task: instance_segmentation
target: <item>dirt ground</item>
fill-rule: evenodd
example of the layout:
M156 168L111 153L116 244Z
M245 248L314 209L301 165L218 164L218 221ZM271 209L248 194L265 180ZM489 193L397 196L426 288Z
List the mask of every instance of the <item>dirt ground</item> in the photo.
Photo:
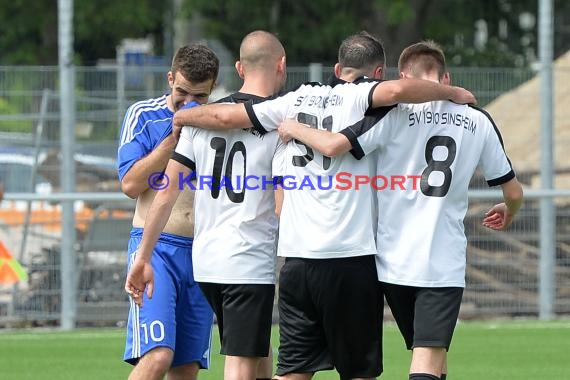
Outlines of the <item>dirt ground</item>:
M540 137L541 122L540 99L540 78L537 76L511 91L500 96L486 107L502 134L506 150L517 173L525 174L522 179L528 187L540 188ZM570 50L555 61L553 72L554 92L553 96L554 106L554 124L553 133L555 166L556 170L555 188L570 188Z

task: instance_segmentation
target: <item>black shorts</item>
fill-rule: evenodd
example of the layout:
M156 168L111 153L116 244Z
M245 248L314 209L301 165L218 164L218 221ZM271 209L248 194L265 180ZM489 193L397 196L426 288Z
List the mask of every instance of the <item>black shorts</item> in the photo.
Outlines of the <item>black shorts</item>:
M380 282L380 290L385 294L386 300L390 308L408 349L416 347L444 347L449 349L459 313L464 288L454 287L424 288L392 284Z
M221 345L220 353L224 355L247 357L267 357L269 352L275 288L275 284L231 284L199 283L200 287L215 313L219 329Z
M322 370L336 369L342 379L361 377L378 377L382 371L382 321L383 299L378 295L377 276L374 255L361 257L333 259L313 259L287 258L280 272L278 305L279 309L280 342L276 375L283 375L291 373L312 373Z

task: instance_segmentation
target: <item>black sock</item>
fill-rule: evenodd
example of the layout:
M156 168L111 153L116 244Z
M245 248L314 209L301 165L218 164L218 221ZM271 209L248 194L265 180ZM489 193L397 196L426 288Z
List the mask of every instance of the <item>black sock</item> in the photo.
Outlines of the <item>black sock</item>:
M440 378L440 380L446 380L446 378L447 374L442 374Z
M436 375L421 373L414 373L409 375L409 380L441 380L440 377L434 376Z

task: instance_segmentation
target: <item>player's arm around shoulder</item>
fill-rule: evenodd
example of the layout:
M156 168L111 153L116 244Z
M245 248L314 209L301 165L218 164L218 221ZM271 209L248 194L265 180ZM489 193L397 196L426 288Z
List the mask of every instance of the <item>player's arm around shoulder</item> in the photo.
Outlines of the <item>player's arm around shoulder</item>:
M222 104L214 103L191 108L178 110L174 115L173 122L173 131L176 138L180 137L180 132L183 126L192 126L205 129L223 130L230 129L248 128L251 127L251 122L244 103L228 104L229 103Z
M494 206L486 213L482 225L493 230L503 231L507 229L511 224L514 218L521 206L523 201L523 190L522 186L515 176L514 178L501 185L503 193L504 202Z
M476 97L469 91L463 88L459 87L442 84L427 80L420 79L406 78L407 79L390 80L379 83L374 89L372 100L372 107L390 106L399 103L422 103L431 101L448 100L462 104L476 104Z
M333 157L341 155L349 151L352 147L350 142L346 136L340 133L336 133L309 127L308 125L300 123L292 119L287 119L279 125L278 131L281 138L284 142L288 142L292 139L298 140L328 157Z

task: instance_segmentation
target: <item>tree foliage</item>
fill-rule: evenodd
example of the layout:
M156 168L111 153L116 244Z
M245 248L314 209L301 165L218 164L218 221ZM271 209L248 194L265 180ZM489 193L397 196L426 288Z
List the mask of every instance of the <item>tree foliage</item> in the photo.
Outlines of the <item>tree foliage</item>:
M164 24L171 21L164 18L167 13L168 1L142 0L75 0L75 17L74 21L75 35L75 50L81 53L80 57L83 64L93 64L98 58L114 58L116 54L116 47L123 38L143 38L150 36L153 40L155 48L155 54L162 55L163 33Z
M204 31L210 37L219 39L236 55L240 41L246 33L255 29L266 29L279 35L286 48L289 63L304 64L311 62L334 63L339 42L347 35L365 29L380 37L384 43L390 65L395 65L400 51L409 44L424 39L432 39L441 44L447 53L450 64L465 66L500 66L504 67L525 66L535 60L537 51L538 9L536 0L359 0L346 1L336 0L313 0L309 2L274 0L252 0L245 2L238 0L185 0L184 10L187 15L200 14L203 20ZM566 33L566 38L555 37L555 56L569 49L569 31L563 26L570 23L570 3L566 0L554 0L555 18L555 36ZM525 29L521 26L520 17L525 13L534 18L534 24ZM477 33L477 26L487 30L485 42L479 45L474 41L482 35Z
M385 45L390 66L395 65L399 52L407 45L422 39L433 39L444 47L451 65L470 66L526 66L535 59L537 54L538 4L536 0L318 0L305 1L267 0L182 0L182 9L176 17L200 16L202 30L207 37L219 39L236 57L242 37L254 29L264 29L277 33L286 47L289 64L304 64L318 62L329 65L335 63L338 44L348 35L364 29L380 37ZM174 17L171 13L177 0L158 1L154 0L74 0L74 44L77 64L91 65L101 58L115 58L117 46L123 38L143 38L150 36L154 39L155 55L171 54L168 45ZM30 64L57 65L57 1L0 0L0 64ZM570 48L570 2L566 0L554 0L554 45L556 57ZM529 14L534 23L525 29L521 24L521 14ZM474 42L481 36L481 28L488 30L484 45Z
M114 58L116 54L116 47L123 38L142 38L152 35L159 48L162 43L164 16L168 2L148 0L74 0L74 44L77 64L92 65L100 58ZM56 65L58 61L58 36L57 1L0 0L0 52L0 63L6 65L15 64L46 65Z
M257 29L262 29L270 31L278 35L286 48L288 61L297 64L312 62L334 63L336 59L336 51L341 40L350 33L359 30L358 18L361 13L362 1L352 2L340 0L289 1L277 0L250 0L246 2L229 0L186 0L183 9L184 13L189 16L200 14L203 19L202 25L204 33L209 37L216 38L222 41L234 56L238 55L239 45L245 34Z

